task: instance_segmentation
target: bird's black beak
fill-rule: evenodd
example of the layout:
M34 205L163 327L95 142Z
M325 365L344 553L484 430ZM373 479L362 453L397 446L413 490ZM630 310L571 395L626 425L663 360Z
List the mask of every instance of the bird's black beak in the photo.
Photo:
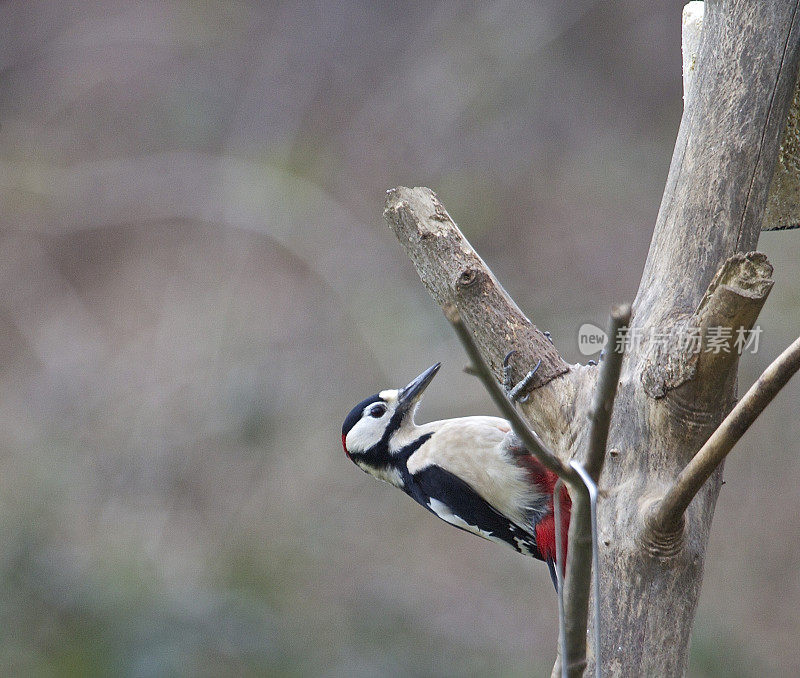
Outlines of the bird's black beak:
M414 379L406 386L401 390L398 398L399 402L399 406L405 410L412 408L417 403L423 392L425 390L441 367L441 363L437 362Z

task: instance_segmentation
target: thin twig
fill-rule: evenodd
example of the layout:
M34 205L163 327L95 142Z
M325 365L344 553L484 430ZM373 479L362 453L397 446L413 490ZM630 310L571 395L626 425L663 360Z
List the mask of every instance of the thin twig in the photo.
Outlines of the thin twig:
M569 549L564 590L564 617L566 625L565 642L562 659L570 662L565 666L567 675L571 677L582 676L587 663L586 656L586 637L593 556L592 541L591 503L588 486L581 481L580 486L570 486L572 505L568 543ZM617 336L620 329L630 322L631 309L629 305L614 306L609 322L608 343L604 357L600 364L598 380L595 390L588 442L585 469L596 484L603 467L614 400L616 395L624 352L617 350ZM599 606L599 591L595 591L595 605ZM595 662L599 654L599 648L595 648Z
M564 581L564 602L565 638L562 661L569 662L565 667L567 675L573 678L581 677L586 664L586 634L592 563L591 505L588 488L573 467L564 465L527 426L492 374L454 305L449 304L444 307L444 314L453 326L472 363L472 372L479 377L497 405L510 422L514 430L532 454L549 470L553 471L568 484L572 502L566 577ZM599 475L605 450L612 408L621 367L622 354L611 350L604 361L598 381L594 411L591 418L590 445L590 456ZM614 308L610 324L610 339L615 343L618 330L630 320L630 306Z
M677 528L682 522L682 516L692 499L722 461L759 415L800 367L800 338L798 338L768 367L737 404L683 470L658 504L648 522L652 529L667 531Z
M568 551L566 573L564 580L564 608L565 642L562 652L562 662L566 662L566 674L571 678L581 678L586 666L586 634L588 618L588 606L591 577L592 549L590 500L588 490L581 480L578 485L570 485L571 511L568 538Z
M483 358L455 305L449 304L443 307L445 315L454 328L470 359L475 373L482 382L497 406L509 421L514 431L529 451L544 467L570 483L570 486L583 486L580 478L572 468L565 465L538 437L525 423L513 404L507 397Z
M604 463L609 429L613 405L616 394L623 358L623 352L617 344L619 331L630 322L631 306L626 304L613 307L609 323L608 342L603 359L600 363L598 381L595 389L593 407L590 417L591 421L588 450L584 466L592 478L597 484Z

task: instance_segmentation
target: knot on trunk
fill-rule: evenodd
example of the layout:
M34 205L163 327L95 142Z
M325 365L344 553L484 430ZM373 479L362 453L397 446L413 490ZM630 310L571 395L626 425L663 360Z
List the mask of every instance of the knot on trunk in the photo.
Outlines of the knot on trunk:
M657 519L658 500L649 505L644 514L643 527L636 539L640 545L653 558L665 559L674 557L682 551L684 546L685 522L682 513L676 522L668 524Z

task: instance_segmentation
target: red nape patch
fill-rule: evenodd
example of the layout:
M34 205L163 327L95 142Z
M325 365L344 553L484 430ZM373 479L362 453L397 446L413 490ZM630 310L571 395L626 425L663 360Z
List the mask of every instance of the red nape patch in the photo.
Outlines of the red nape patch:
M347 457L351 458L346 446L346 434L342 434L342 442L343 448Z

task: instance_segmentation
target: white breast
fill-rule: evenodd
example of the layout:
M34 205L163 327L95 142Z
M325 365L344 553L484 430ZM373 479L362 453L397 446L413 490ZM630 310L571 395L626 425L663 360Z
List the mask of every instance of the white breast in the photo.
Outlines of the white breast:
M436 465L452 473L470 485L477 493L497 510L520 526L527 525L526 509L544 497L528 483L526 471L514 463L504 444L511 431L510 425L506 420L495 417L482 417L476 416L441 421L417 427L416 434L434 433L432 437L409 457L407 464L409 472L413 475L428 466Z

